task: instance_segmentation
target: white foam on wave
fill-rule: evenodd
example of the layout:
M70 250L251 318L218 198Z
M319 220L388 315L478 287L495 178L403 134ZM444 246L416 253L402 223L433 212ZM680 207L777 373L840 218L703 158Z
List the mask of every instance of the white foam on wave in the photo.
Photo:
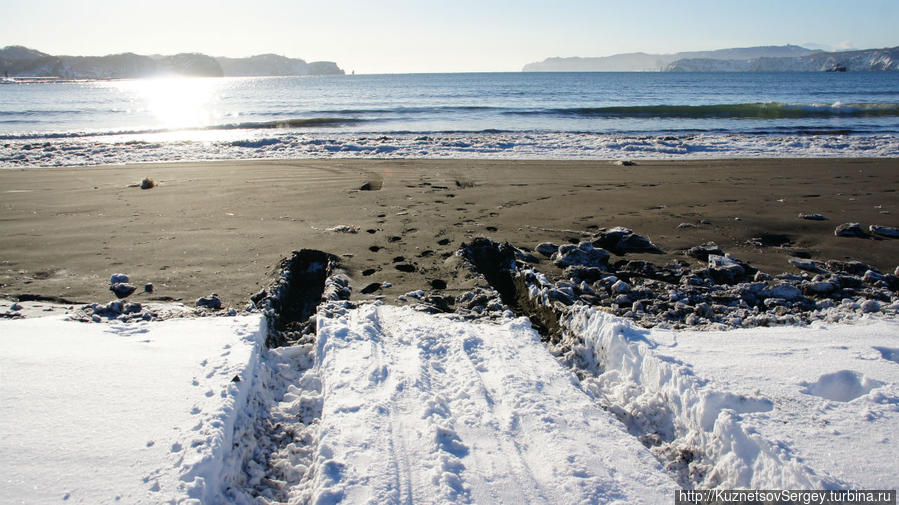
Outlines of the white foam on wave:
M119 163L237 159L336 158L514 159L685 159L783 157L899 157L899 136L890 134L870 135L772 135L706 134L663 136L620 135L562 132L540 133L528 132L498 133L396 134L384 135L307 133L248 133L243 138L211 141L190 141L148 137L143 140L114 141L110 138L74 139L58 139L50 142L12 141L0 145L0 168L91 165Z

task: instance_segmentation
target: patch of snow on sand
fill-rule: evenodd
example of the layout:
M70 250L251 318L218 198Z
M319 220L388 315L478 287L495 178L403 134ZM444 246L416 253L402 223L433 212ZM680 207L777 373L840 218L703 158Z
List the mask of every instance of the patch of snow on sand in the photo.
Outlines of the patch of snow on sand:
M739 395L766 398L774 407L766 411L736 413L744 430L779 446L791 448L793 458L814 469L822 480L854 489L899 489L899 475L896 471L899 442L899 366L884 349L899 348L899 320L870 318L851 325L817 325L806 327L757 328L724 332L653 332L649 338L657 342L656 354L687 363L694 374L709 382L706 387Z
M549 354L526 319L515 319L500 325L454 321L446 316L421 314L410 309L375 305L353 310L336 317L319 318L317 364L320 369L324 400L314 485L318 503L666 503L677 486L652 455L639 442L623 430L621 424L580 389L576 377Z
M90 324L66 321L58 317L0 321L0 448L4 470L0 485L0 503L58 503L113 504L201 503L217 493L223 456L230 447L234 420L245 404L251 383L246 376L255 366L264 337L260 315L225 318L180 319L138 324Z

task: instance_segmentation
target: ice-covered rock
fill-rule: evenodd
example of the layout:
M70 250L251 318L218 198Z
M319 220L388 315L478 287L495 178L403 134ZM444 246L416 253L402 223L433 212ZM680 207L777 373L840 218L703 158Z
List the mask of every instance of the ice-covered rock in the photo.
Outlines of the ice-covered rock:
M128 275L121 273L114 273L110 278L110 284L127 283L131 281Z
M716 283L722 284L733 284L738 278L743 276L746 272L745 268L738 262L731 257L714 254L709 254L708 259L708 268L710 276L714 279Z
M631 286L622 280L618 280L618 281L614 283L611 287L612 292L617 294L628 293L631 291Z
M800 258L792 257L788 258L788 262L797 268L807 271L814 272L819 272L820 270L818 263L813 260L809 259Z
M889 238L899 238L899 228L885 226L869 225L869 231L873 234Z
M864 238L868 236L863 230L859 223L844 223L837 226L834 232L835 236L842 237L851 237Z
M709 256L714 254L715 255L723 256L724 252L720 248L715 242L706 242L704 244L690 248L685 253L687 256L704 261L707 261Z
M661 250L656 246L647 238L640 235L636 234L630 229L622 227L615 227L610 229L600 231L594 240L593 245L606 249L618 255L624 255L628 253L661 253Z
M762 290L762 295L767 298L781 299L786 300L795 300L801 298L802 296L800 289L793 285L788 283L779 283Z
M878 312L881 310L881 306L879 302L875 300L867 300L861 304L860 308L863 313L867 313Z
M222 305L222 301L216 293L212 293L207 297L202 297L197 299L195 305L198 307L207 308L215 310L221 309Z
M136 289L136 287L126 282L119 282L111 285L109 289L119 298L125 298L133 294Z
M584 241L576 245L570 244L562 245L552 257L554 264L562 268L572 266L601 267L607 264L610 255L605 249L594 247L593 243Z

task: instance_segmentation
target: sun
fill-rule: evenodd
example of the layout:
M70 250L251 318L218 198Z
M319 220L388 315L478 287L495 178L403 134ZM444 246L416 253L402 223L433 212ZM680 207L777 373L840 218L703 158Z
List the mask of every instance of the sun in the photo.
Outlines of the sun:
M167 129L201 128L209 125L214 121L220 86L215 78L166 77L121 82L122 90L130 94L135 106L145 112L157 127Z

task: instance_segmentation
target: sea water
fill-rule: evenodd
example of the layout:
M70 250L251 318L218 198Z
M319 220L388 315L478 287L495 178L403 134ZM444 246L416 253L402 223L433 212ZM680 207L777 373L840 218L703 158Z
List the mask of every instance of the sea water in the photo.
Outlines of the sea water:
M0 167L71 165L144 161L304 157L503 158L578 159L818 156L899 156L899 72L860 72L856 73L493 73L221 78L188 78L63 82L16 82L0 85Z

